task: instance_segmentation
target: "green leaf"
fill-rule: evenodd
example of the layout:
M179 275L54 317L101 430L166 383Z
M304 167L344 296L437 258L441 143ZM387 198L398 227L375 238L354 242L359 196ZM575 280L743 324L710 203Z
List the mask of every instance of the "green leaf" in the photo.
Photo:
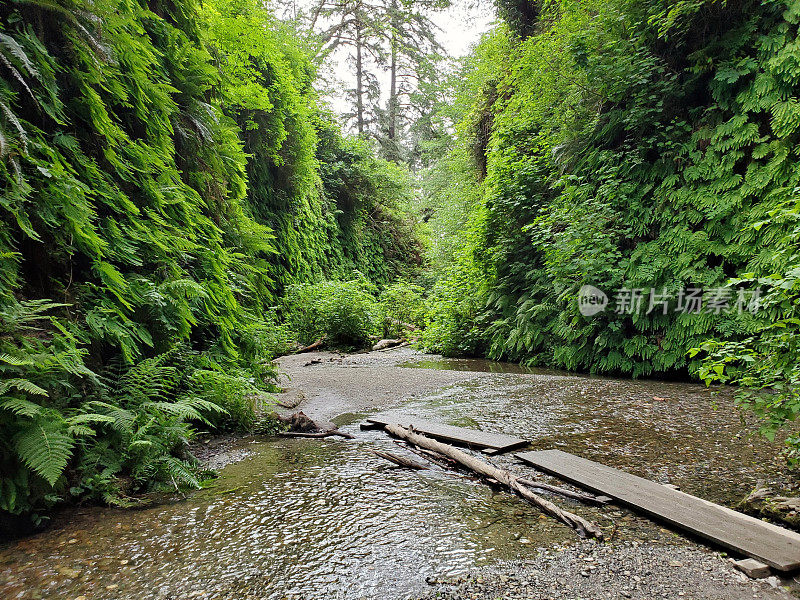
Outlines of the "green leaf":
M30 394L44 396L48 396L48 392L42 388L27 379L19 378L10 378L0 382L0 394L4 394L10 389L14 388Z
M39 419L38 421L18 432L13 439L13 446L20 459L33 471L39 475L53 487L63 472L71 455L74 444L74 440L62 427L61 423L43 419Z
M22 398L9 398L0 403L0 408L10 411L19 416L34 417L42 413L43 410L41 406Z

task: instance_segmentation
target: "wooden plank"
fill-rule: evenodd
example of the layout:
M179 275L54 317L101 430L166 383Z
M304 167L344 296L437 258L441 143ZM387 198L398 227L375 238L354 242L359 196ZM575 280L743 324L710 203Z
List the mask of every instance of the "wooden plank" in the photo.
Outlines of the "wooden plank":
M791 571L800 567L800 534L637 476L557 450L517 453L517 457L530 465L594 492L607 495L634 509L683 529L726 548L759 560L781 571Z
M503 452L523 447L529 444L526 440L512 436L481 431L437 423L402 414L386 413L366 418L368 422L383 426L389 424L399 425L406 428L411 427L418 432L437 439L478 449L489 449L495 453Z

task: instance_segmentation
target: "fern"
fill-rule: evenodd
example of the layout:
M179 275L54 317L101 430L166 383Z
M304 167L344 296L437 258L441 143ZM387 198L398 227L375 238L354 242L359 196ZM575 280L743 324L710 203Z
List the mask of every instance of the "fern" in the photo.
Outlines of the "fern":
M22 398L9 398L4 400L0 404L0 408L7 410L18 416L30 417L32 418L42 414L43 408L39 405Z
M0 394L6 394L9 390L14 389L30 394L42 396L48 396L48 392L44 389L30 381L22 378L8 378L0 382Z
M272 308L289 285L359 270L381 284L422 258L408 207L414 193L407 169L378 159L367 142L342 136L334 119L318 108L312 83L313 65L292 35L257 2L203 4L181 0L154 9L147 3L110 0L18 0L0 11L0 358L0 437L8 442L0 457L0 481L15 480L13 498L2 507L19 512L43 511L65 497L120 503L163 484L196 486L196 467L186 457L186 444L199 424L219 429L252 428L277 372L271 359L294 345L293 334ZM69 486L54 485L68 464Z
M184 420L193 421L199 421L210 425L210 422L203 413L227 414L226 410L209 401L198 398L184 397L172 402L147 402L142 405L142 408L148 410L161 411L167 414L172 415Z
M20 458L29 468L43 478L52 486L56 483L66 466L74 448L74 439L64 431L62 422L38 418L35 422L19 431L12 440L13 447Z

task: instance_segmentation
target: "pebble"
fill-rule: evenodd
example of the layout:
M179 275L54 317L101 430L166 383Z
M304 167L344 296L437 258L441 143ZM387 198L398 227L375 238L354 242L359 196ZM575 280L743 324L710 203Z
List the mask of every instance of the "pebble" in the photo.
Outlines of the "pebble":
M771 586L779 585L778 579L764 583L743 582L729 563L720 560L719 555L703 549L650 543L618 543L611 545L582 542L571 546L540 550L531 559L473 572L470 576L448 581L439 580L423 598L428 600L551 600L556 597L560 600L613 599L635 598L645 600L688 598L696 599L741 600L786 598Z

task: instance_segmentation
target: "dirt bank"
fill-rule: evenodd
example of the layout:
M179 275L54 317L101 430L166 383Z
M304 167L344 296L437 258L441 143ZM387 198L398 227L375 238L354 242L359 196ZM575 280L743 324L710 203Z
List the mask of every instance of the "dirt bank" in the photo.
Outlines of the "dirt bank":
M408 348L402 348L395 350L346 355L330 352L315 352L282 357L277 361L283 374L279 383L286 391L277 397L281 403L292 404L299 398L303 401L298 407L315 420L329 420L346 413L361 413L382 410L399 406L404 399L426 396L446 387L488 376L488 373L482 373L408 368L400 366L420 356L417 352Z

